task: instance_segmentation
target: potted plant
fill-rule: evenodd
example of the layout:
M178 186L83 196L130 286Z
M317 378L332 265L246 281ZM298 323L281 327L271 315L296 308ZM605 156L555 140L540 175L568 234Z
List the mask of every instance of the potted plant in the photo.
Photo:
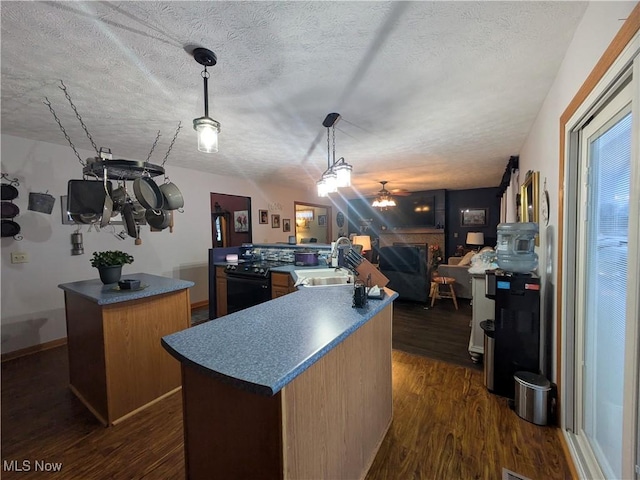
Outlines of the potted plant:
M430 257L430 264L432 275L437 275L437 270L439 266L443 263L443 258L444 256L441 249L439 245L435 244L429 245Z
M133 256L121 251L104 251L102 252L94 252L92 257L90 260L91 266L98 269L101 281L105 284L109 284L118 282L121 276L122 266L125 264L131 264L134 260Z

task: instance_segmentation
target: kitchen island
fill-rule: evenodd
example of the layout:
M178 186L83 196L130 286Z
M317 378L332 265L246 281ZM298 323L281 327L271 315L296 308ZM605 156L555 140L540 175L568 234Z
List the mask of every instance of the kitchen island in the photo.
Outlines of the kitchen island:
M162 336L188 328L190 324L190 304L189 289L194 282L141 273L129 275L124 275L122 279L137 279L141 281L141 288L136 290L120 290L116 284L105 285L98 279L60 284L59 288L64 289L69 363L70 389L105 426L113 425L180 388L181 382L179 365L161 348L160 340Z
M382 300L370 299L365 308L352 308L353 286L331 286L327 287L302 287L290 294L162 338L162 345L182 363L183 405L186 473L188 479L234 478L287 479L355 479L365 477L392 419L391 334L392 302L398 295L387 288Z

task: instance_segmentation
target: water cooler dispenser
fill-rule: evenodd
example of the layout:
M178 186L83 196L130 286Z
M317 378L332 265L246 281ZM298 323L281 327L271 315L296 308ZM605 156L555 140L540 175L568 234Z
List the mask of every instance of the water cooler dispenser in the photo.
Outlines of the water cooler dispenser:
M540 325L540 278L532 272L537 266L537 255L534 251L535 237L539 227L534 223L503 223L498 226L497 262L500 268L486 273L487 297L495 299L495 313L493 343L493 393L513 399L515 395L515 385L514 374L519 371L540 373L541 330Z
M510 398L514 398L515 390L514 373L521 371L540 373L540 279L534 274L508 272L498 269L487 273L487 281L489 285L489 297L495 299L495 308L493 356L493 393Z

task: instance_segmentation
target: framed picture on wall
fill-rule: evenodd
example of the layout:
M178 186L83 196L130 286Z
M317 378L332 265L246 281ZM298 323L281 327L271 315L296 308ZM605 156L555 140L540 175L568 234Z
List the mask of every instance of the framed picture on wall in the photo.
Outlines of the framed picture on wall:
M259 210L259 223L262 224L268 224L268 210Z
M291 226L290 224L291 220L289 219L284 219L282 220L283 232L290 232L291 230Z
M326 226L326 215L318 215L318 225L321 226Z
M487 226L488 208L467 208L461 210L461 216L460 225L464 227L476 227Z
M272 214L271 217L271 222L272 228L280 228L280 215L278 214Z
M243 210L241 211L234 211L234 230L236 233L243 232L249 232L249 216L247 210Z

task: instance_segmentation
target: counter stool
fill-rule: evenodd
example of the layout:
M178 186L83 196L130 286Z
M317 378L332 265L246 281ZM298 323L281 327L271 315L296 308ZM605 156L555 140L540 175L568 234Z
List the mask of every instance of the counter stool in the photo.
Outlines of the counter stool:
M436 299L444 298L448 298L452 299L456 310L458 310L457 300L454 289L455 279L451 277L446 277L438 276L432 278L430 291L431 301L431 307L433 307ZM442 291L440 287L443 285L448 286L449 291Z

